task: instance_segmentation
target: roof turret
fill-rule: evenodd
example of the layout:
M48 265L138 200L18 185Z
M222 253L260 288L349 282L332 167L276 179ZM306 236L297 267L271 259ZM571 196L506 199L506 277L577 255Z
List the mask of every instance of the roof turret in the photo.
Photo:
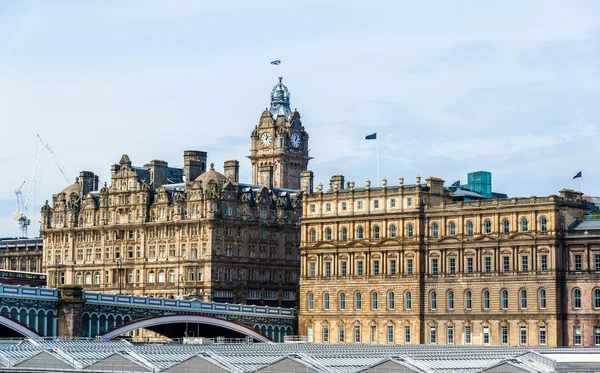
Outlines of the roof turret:
M282 77L279 77L279 81L277 85L275 85L271 93L271 101L270 112L273 117L284 116L286 120L289 119L291 113L290 104L290 96L289 92L287 88L282 82Z

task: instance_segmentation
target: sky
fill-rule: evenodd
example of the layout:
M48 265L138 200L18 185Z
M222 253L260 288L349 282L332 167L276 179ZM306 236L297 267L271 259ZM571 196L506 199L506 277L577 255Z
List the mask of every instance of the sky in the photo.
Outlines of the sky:
M581 189L581 182L571 177L583 170L585 194L600 196L600 175L597 152L600 135L600 1L309 1L116 1L0 1L0 237L16 236L18 226L11 216L15 208L15 190L26 180L23 190L27 195L40 146L34 134L39 133L51 146L72 183L81 170L93 171L110 184L110 166L127 153L136 166L157 159L167 160L171 166L183 166L183 150L204 150L220 172L226 159L241 160L240 180L250 182L250 135L269 101L280 70L268 62L281 58L283 79L291 94L291 106L298 109L310 138L310 168L315 174L315 184L328 185L330 176L341 173L361 187L369 179L376 185L376 143L363 137L378 132L380 176L395 186L400 175L410 184L417 175L442 177L448 185L460 179L465 184L467 172L482 170L493 172L493 190L515 196L551 195L563 188ZM30 204L30 236L37 235L40 206L68 184L49 155L45 153Z

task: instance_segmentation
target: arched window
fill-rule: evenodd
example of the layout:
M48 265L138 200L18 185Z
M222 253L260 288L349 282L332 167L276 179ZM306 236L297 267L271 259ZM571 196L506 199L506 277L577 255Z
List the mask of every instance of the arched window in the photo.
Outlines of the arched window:
M359 226L357 229L357 237L358 239L362 239L364 235L364 231L362 226Z
M168 276L168 282L173 283L175 282L175 272L172 268L170 271L169 269Z
M581 307L581 290L577 288L573 290L573 307L576 309L580 309Z
M376 225L375 225L373 229L373 238L378 239L380 238L380 227Z
M454 293L453 291L449 291L447 294L447 306L449 310L454 310Z
M541 217L540 222L540 228L541 232L547 232L547 221L546 217Z
M396 226L392 224L391 226L390 224L390 237L396 237L397 235L397 230Z
M309 234L310 236L310 240L311 242L315 242L316 240L316 230L314 229L310 229Z
M491 221L489 220L485 220L484 225L484 230L485 234L490 234L491 232L492 227L491 226Z
M94 277L95 277L94 281L96 285L100 285L101 283L101 276L99 271L96 271Z
M507 310L509 306L508 290L504 289L501 292L501 303L502 309Z
M504 219L502 223L503 225L503 233L506 234L510 233L510 224L508 220L506 219Z
M83 284L83 276L81 272L78 272L76 278L77 278L76 283L76 284L81 285Z
M355 309L357 310L361 310L362 306L362 297L360 292L356 292L355 295Z
M473 223L472 221L468 221L467 224L467 235L473 235Z
M378 308L378 293L376 292L372 292L371 295L371 309L373 310L377 310Z
M90 272L87 272L85 276L85 284L88 285L92 284L92 276Z
M164 283L165 281L165 272L164 270L160 270L158 273L158 282L160 283Z
M490 308L490 294L489 290L484 290L483 295L483 309L485 310L489 310Z
M313 292L309 292L307 295L307 302L308 310L314 310L314 294Z
M339 309L341 310L345 310L346 306L346 300L345 293L341 292L339 295Z
M395 296L394 292L390 291L387 296L388 302L388 309L390 310L394 310L395 308Z
M330 228L326 228L325 231L325 239L327 240L331 240L332 238L332 232Z
M595 290L594 288L594 308L596 309L600 309L600 289L596 288Z
M325 310L329 310L330 308L330 296L328 292L324 292L326 293L323 293L323 309Z
M456 233L456 224L454 222L450 222L449 227L449 234L451 235L455 235Z
M465 309L467 310L471 310L472 308L472 292L469 290L468 289L465 293Z
M412 224L408 224L407 227L407 236L409 237L413 237L413 226Z
M544 289L540 289L539 292L539 305L540 309L546 309L547 301L546 294L546 290Z
M405 294L405 309L407 310L411 310L412 306L412 295L410 291L407 291Z
M348 231L346 227L343 227L341 231L341 238L343 241L347 240L348 236Z
M150 272L149 270L148 277L148 282L150 283L154 283L155 281L155 273L152 269Z
M438 237L439 235L439 227L437 223L433 223L432 226L432 236L434 237Z
M526 218L522 218L521 221L521 231L523 232L527 232L528 230L528 219Z
M524 289L523 288L520 292L520 303L521 309L526 309L527 307L527 291Z
M436 310L437 308L437 295L435 291L431 291L430 296L430 309L432 310Z

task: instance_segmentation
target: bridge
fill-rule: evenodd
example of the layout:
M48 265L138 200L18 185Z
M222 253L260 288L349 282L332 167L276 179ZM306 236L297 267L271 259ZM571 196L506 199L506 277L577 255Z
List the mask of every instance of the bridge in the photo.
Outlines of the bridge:
M283 342L284 336L294 334L296 322L296 314L294 309L251 305L205 302L197 300L177 300L147 297L82 291L81 287L73 286L66 286L54 289L27 287L0 284L0 335L37 339L50 338L69 339L81 337L109 340L131 331L142 328L157 332L170 338L180 338L186 336L206 337L247 338L260 342Z

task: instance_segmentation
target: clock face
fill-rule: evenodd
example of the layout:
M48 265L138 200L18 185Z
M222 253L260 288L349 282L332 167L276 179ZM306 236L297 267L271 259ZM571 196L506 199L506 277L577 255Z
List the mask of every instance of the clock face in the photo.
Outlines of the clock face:
M266 147L270 145L272 141L272 137L270 133L266 132L261 135L260 139L263 146L264 147Z
M297 133L293 133L291 136L291 143L294 148L298 148L300 145L300 137Z

